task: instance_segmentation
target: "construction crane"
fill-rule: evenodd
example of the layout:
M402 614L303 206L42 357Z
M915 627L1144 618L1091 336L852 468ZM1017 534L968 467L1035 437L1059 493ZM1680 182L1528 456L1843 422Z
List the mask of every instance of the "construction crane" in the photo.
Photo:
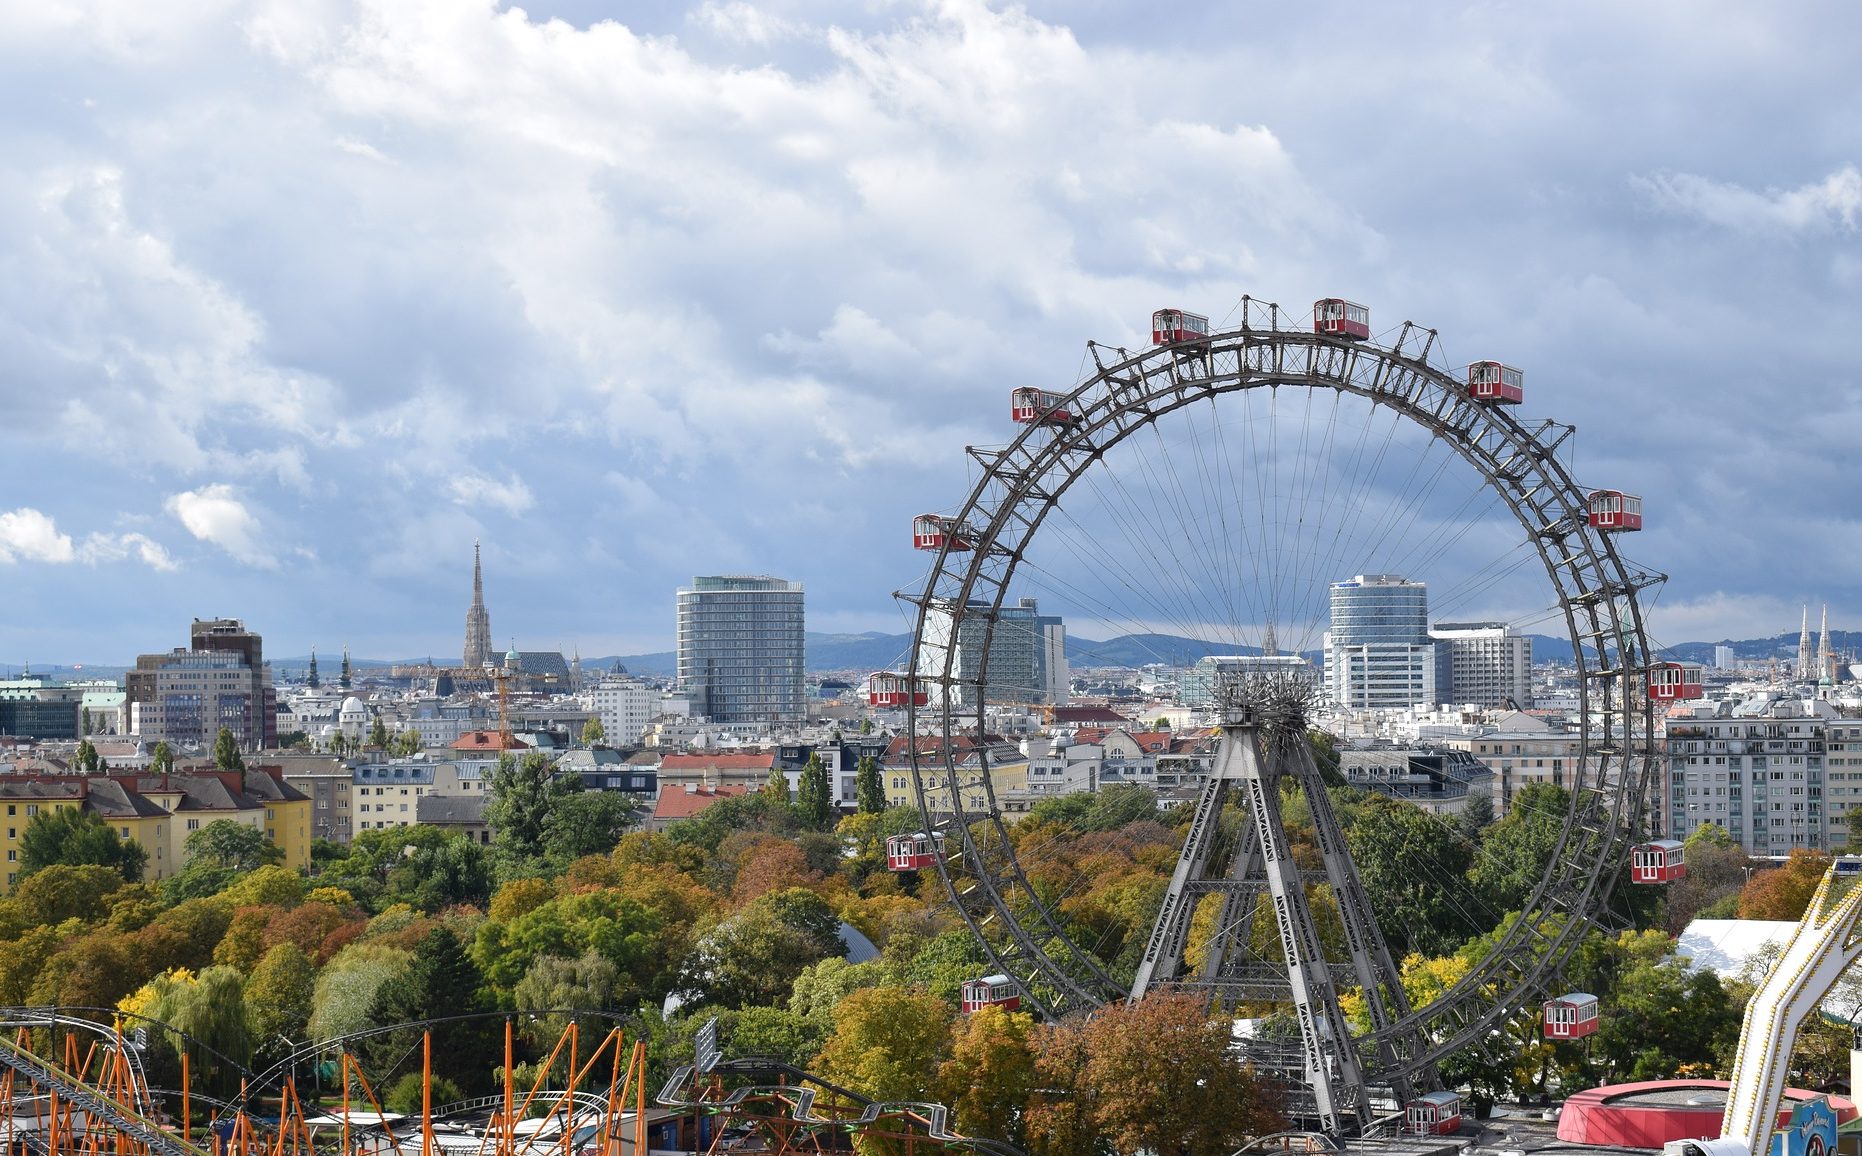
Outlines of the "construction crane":
M488 658L484 664L484 670L496 687L498 703L498 718L501 749L507 751L511 748L512 735L509 712L509 693L511 680L520 673L517 667L517 653L513 642L502 665L495 664Z

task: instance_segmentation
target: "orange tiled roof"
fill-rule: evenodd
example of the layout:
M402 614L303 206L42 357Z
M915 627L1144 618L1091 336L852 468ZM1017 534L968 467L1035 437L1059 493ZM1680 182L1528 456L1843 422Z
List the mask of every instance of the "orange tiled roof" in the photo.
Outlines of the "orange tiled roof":
M529 744L514 737L507 737L496 731L474 730L463 734L451 745L451 749L463 752L501 752L507 750L529 750Z
M690 790L677 786L662 787L653 812L653 819L670 821L689 819L725 798L746 796L750 788L746 785L700 786Z

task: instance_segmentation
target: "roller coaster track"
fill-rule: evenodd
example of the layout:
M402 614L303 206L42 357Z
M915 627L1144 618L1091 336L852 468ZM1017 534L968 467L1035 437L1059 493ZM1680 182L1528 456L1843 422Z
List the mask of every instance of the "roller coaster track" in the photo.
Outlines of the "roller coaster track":
M908 1113L925 1121L927 1139L988 1156L1025 1156L1021 1149L1003 1142L959 1135L948 1129L949 1108L939 1103L875 1101L773 1057L752 1056L720 1061L711 1072L756 1077L776 1077L782 1084L739 1087L722 1100L691 1099L683 1093L695 1073L691 1064L676 1068L656 1098L662 1107L694 1111L727 1112L743 1100L774 1091L786 1092L794 1097L793 1120L810 1129L841 1126L856 1134L864 1128L879 1124L888 1114ZM813 1109L820 1089L862 1108L860 1117L845 1120L817 1115Z
M81 1109L89 1116L106 1122L119 1131L146 1145L150 1152L166 1156L211 1156L206 1151L179 1138L136 1110L110 1097L78 1078L26 1051L10 1040L0 1039L0 1064L22 1076L32 1084L48 1090Z

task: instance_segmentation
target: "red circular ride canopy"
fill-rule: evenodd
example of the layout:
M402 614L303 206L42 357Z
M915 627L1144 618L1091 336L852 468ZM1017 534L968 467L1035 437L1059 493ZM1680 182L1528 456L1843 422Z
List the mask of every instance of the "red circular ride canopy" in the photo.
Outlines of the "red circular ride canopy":
M1670 1140L1719 1136L1729 1082L1713 1080L1663 1080L1605 1086L1574 1094L1566 1101L1558 1123L1557 1136L1562 1142L1658 1149ZM1778 1123L1784 1127L1796 1103L1820 1095L1807 1089L1787 1088ZM1840 1125L1858 1116L1855 1102L1832 1094L1827 1097Z

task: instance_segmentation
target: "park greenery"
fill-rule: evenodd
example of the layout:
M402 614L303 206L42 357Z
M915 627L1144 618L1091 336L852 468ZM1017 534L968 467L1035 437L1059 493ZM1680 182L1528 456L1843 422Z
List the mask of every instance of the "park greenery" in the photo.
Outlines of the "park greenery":
M878 766L859 767L859 810L838 815L817 765L744 796L725 799L665 833L646 833L618 795L585 791L535 757L503 763L493 777L490 844L421 825L363 832L348 846L318 843L309 875L286 869L262 832L218 820L189 835L184 869L158 882L92 819L59 810L27 824L20 884L0 902L0 1003L122 1009L185 1029L197 1078L222 1091L309 1041L331 1041L368 1028L475 1011L572 1008L621 1016L650 1042L655 1084L689 1056L697 1027L716 1017L729 1054L772 1056L875 1099L947 1101L961 1131L1020 1143L1032 1153L1140 1152L1223 1153L1283 1122L1280 1091L1235 1058L1228 1023L1192 996L1171 994L1052 1024L1001 1007L959 1015L958 986L991 966L931 874L887 871L884 839L918 829L917 812L886 808ZM1605 1027L1586 1044L1545 1043L1534 1007L1517 1008L1493 1057L1454 1057L1446 1074L1480 1100L1682 1074L1725 1074L1755 973L1727 983L1678 959L1673 935L1696 915L1796 918L1827 861L1807 851L1747 882L1748 860L1713 828L1688 842L1689 878L1668 888L1619 888L1621 932L1590 931L1562 982L1603 997ZM1487 806L1450 818L1339 785L1332 799L1413 1003L1430 1000L1478 963L1542 878L1570 800L1559 787L1535 784L1517 793L1497 822ZM1120 786L1042 801L1011 830L1031 887L1112 974L1131 974L1190 819L1186 808L1160 810L1146 789ZM491 1088L499 1052L495 1019L447 1019L432 1053L445 1088L468 1096ZM418 1036L381 1034L357 1046L379 1086L405 1091ZM1796 1061L1800 1083L1846 1074L1848 1036L1811 1024ZM1289 793L1282 804L1301 862L1319 862L1304 801ZM525 1015L517 1026L527 1048L547 1049L563 1018ZM1327 888L1312 885L1323 935L1342 938ZM849 961L843 924L873 944L873 957ZM1206 909L1192 924L1192 963L1212 932ZM1272 956L1272 929L1263 921L1252 930L1259 952ZM1227 1013L1274 1020L1274 1009L1242 1006ZM1233 806L1220 819L1232 836L1243 820Z

